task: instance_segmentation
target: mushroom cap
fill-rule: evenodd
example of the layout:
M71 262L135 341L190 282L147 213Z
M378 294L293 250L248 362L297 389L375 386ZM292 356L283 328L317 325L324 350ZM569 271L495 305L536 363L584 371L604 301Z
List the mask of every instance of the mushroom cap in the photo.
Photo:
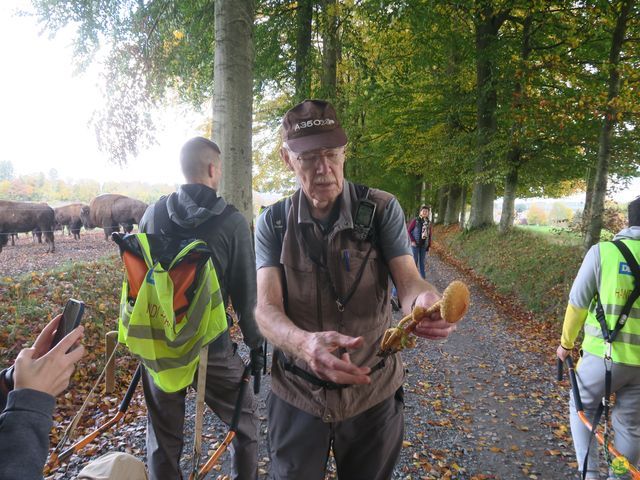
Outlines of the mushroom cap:
M451 323L456 323L465 315L468 310L470 303L470 293L466 284L460 281L453 281L443 292L440 308L442 318Z

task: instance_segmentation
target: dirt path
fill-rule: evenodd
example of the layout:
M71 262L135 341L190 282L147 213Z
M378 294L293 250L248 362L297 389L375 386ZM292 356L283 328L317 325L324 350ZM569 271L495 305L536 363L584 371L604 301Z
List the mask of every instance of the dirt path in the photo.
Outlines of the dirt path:
M416 478L446 478L545 479L570 478L574 474L572 450L566 431L566 383L559 387L554 380L553 345L555 334L503 313L475 282L469 282L472 294L472 306L467 317L448 341L407 352L405 358L408 370L407 387L407 441L413 444L403 452L402 470ZM465 278L461 273L435 256L428 257L428 277L440 290L455 278ZM418 465L423 457L425 464Z
M466 319L449 339L443 342L419 341L417 348L403 353L407 371L405 390L406 418L405 443L393 479L565 479L574 477L573 453L567 429L568 384L558 385L554 380L555 369L553 359L557 332L541 327L540 321L510 315L496 306L498 301L460 271L432 254L428 259L428 278L441 290L453 279L464 279L469 283L472 294L472 306ZM121 431L127 432L125 442L122 435L106 436L93 451L94 456L77 457L54 478L72 478L89 459L111 450L126 450L144 458L145 420L142 407ZM260 434L260 479L265 479L269 461L266 449L266 423L265 400L270 383L266 377L259 398ZM205 452L224 437L227 428L208 410L205 419ZM184 473L188 474L193 423L193 404L191 395L187 408L186 441L182 462ZM209 478L217 479L230 472L229 454L225 453L222 463ZM335 471L331 466L326 478L335 478ZM246 358L246 349L240 352Z
M118 251L117 246L111 241L105 241L102 228L89 231L82 230L80 240L75 240L71 237L58 231L54 232L55 248L55 253L46 253L47 247L46 243L38 244L33 241L30 234L19 234L14 246L9 242L0 253L0 277L17 278L32 272L41 272L59 268L72 263L93 260L111 255L115 256Z

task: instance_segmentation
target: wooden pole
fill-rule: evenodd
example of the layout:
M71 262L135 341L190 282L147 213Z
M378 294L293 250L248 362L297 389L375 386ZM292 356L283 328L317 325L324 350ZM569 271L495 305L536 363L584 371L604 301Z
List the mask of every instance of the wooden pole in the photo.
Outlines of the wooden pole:
M108 362L106 367L105 378L105 393L109 394L114 392L115 388L115 357ZM110 331L105 334L106 356L106 360L108 361L117 345L118 333L117 331Z

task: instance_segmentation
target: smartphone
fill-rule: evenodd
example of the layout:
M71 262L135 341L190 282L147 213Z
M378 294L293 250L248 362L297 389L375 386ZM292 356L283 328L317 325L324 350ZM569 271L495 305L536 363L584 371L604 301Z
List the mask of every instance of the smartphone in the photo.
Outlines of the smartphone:
M57 329L51 344L50 349L54 347L69 333L79 325L84 312L84 308L85 304L83 302L73 299L69 299L65 306L62 318L61 318Z

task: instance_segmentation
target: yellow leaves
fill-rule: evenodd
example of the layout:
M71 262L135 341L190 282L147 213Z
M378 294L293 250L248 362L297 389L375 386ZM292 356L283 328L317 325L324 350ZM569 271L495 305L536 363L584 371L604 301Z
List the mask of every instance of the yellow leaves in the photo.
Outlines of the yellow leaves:
M178 42L184 38L184 34L183 32L178 30L174 30L173 35L175 40L179 41Z
M562 424L555 430L554 431L554 435L558 436L559 437L563 437L567 434L568 430L568 428L566 425Z

